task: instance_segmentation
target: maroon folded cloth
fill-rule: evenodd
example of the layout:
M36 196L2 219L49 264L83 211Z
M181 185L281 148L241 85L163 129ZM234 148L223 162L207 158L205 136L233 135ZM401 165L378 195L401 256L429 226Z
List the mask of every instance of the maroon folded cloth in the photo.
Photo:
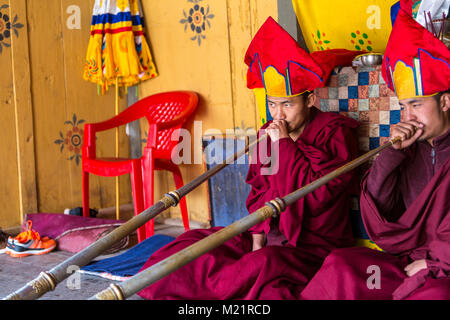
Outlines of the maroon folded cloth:
M27 214L22 227L23 232L27 229L27 221L32 220L32 229L40 234L41 237L49 237L53 239L56 239L70 232L81 230L92 229L102 227L121 226L125 221L120 220L104 219L93 218L69 215L58 213L33 213L31 214Z
M38 232L41 237L49 237L57 241L57 249L72 252L79 252L115 228L126 222L122 220L103 219L69 215L58 213L33 213L26 215L22 229L24 232L27 228L27 220L32 222L32 230ZM103 253L114 253L128 246L129 237L125 238Z

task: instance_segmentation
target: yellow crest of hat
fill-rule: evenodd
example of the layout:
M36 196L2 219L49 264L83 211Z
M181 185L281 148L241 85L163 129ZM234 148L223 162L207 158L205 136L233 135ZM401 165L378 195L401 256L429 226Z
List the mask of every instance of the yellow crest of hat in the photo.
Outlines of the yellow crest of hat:
M285 76L279 73L275 67L269 66L264 72L264 83L267 95L277 97L287 97L292 95L291 90L289 85L289 81L287 81Z
M394 83L395 89L397 95L399 100L415 97L423 96L422 81L420 74L420 64L419 59L414 59L414 67L410 67L400 60L395 64L394 70L392 75L392 79Z

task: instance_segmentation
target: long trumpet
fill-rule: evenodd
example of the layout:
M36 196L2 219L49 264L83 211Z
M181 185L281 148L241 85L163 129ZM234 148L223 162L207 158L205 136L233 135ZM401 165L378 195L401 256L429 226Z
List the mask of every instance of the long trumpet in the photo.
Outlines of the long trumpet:
M123 300L140 291L165 276L187 264L207 252L219 246L230 239L272 216L278 216L288 206L342 174L352 170L368 160L372 157L386 148L400 141L401 137L396 137L385 144L368 152L326 175L291 193L282 198L276 198L266 203L266 205L260 208L251 214L214 233L209 236L202 239L130 278L119 284L112 284L106 289L91 297L90 300Z
M50 270L41 272L38 277L29 282L18 290L3 298L3 300L32 300L37 299L46 293L55 289L57 285L71 274L66 271L72 266L76 266L80 268L86 265L103 252L122 239L135 231L149 221L164 211L172 206L177 206L181 198L185 196L194 189L248 152L251 148L266 138L269 135L265 134L258 139L249 144L244 148L227 158L224 163L215 166L194 179L189 183L178 189L167 193L157 202L152 206L143 211L122 225L76 254L62 262Z

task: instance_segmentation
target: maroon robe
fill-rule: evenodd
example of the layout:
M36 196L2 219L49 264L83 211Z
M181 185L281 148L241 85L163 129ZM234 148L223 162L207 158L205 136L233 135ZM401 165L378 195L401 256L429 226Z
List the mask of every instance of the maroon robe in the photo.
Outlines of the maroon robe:
M349 245L353 242L349 218L349 187L356 177L354 173L347 173L303 198L286 209L278 219L270 219L235 237L139 292L139 296L149 299L298 299L301 291L323 262L324 257L334 248ZM250 165L247 181L252 187L247 202L247 207L250 213L265 205L266 201L283 196L295 190L343 165L357 156L357 144L354 131L358 124L355 120L331 113L324 113L314 108L311 119L301 136L295 142L289 138L279 139L279 171L272 175L261 175L261 167L268 167L259 161ZM147 268L220 229L221 226L209 229L192 230L184 233L171 243L154 253L145 264L142 270ZM264 231L269 234L267 246L253 252L251 232ZM268 149L273 147L269 137L266 141Z
M403 151L397 151L391 148L381 154L363 180L361 199L361 210L364 223L370 238L386 252L379 252L365 248L353 248L337 250L328 256L319 272L313 278L302 293L302 298L309 299L450 299L450 204L448 200L450 184L450 129L447 133L435 139L433 148L426 142L420 142ZM380 268L381 288L370 289L366 282L371 274L366 269L373 264ZM403 270L406 265L425 258L427 267L409 278Z

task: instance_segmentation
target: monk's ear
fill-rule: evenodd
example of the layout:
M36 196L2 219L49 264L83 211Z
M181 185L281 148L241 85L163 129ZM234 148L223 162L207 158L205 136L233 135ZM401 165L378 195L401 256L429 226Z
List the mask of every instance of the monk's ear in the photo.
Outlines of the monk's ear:
M441 95L440 102L440 106L444 112L450 110L450 93L444 93Z
M312 107L312 105L313 107L316 101L316 95L314 93L310 93L307 98L306 100L306 104L308 108Z

